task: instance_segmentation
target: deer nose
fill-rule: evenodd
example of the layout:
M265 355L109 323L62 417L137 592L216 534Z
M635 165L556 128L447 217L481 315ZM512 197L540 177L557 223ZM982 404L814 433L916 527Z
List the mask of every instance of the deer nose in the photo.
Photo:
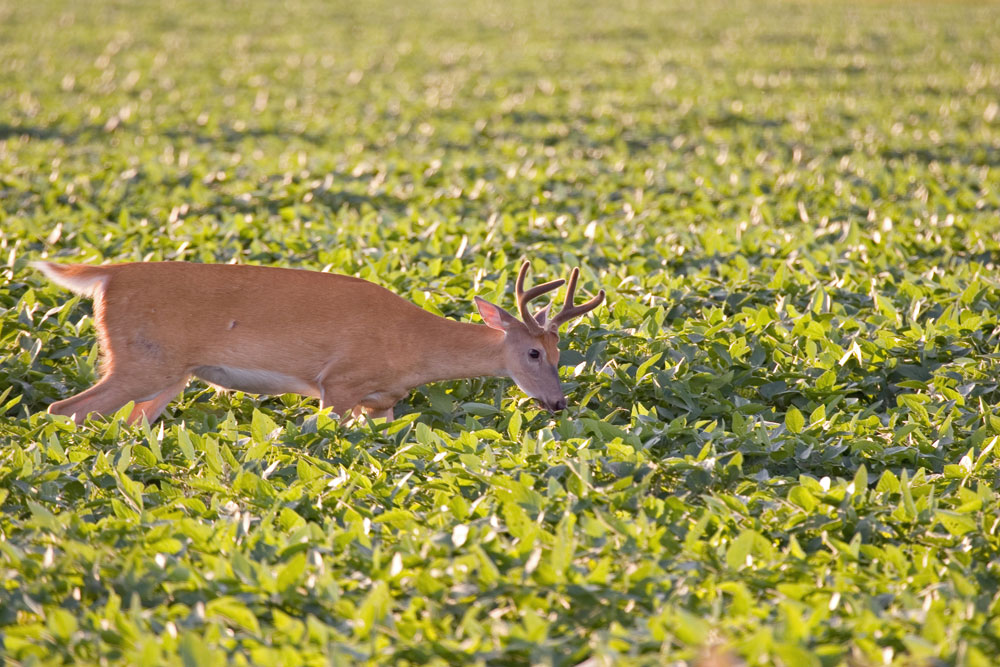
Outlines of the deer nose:
M564 396L551 404L551 409L554 411L561 411L567 407L567 400Z

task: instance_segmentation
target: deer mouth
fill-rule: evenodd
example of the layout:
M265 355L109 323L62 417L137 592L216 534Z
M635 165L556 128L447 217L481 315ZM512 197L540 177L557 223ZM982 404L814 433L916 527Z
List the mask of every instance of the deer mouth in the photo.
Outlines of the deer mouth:
M542 399L536 399L539 406L551 413L556 413L561 411L567 407L567 400L564 396L554 401L549 401Z

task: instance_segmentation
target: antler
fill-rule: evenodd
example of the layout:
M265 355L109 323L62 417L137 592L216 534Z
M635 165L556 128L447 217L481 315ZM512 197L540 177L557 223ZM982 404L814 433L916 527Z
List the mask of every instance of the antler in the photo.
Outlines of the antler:
M603 301L605 297L605 291L601 289L598 294L583 304L577 305L573 305L579 274L579 268L574 268L571 274L569 281L564 305L560 312L548 322L546 324L546 330L553 331L557 330L563 323L580 316L598 307Z
M556 280L537 285L525 292L523 288L525 279L529 266L529 262L525 261L522 265L518 275L515 287L516 300L522 320L532 335L541 335L544 331L528 308L528 303L539 296L556 289L566 282L562 279Z

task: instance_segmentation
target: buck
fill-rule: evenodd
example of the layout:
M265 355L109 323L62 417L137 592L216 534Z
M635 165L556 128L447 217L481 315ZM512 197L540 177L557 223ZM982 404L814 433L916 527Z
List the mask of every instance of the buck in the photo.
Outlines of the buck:
M566 281L556 280L523 289L529 263L522 264L514 289L521 319L477 296L474 301L485 324L464 323L437 316L371 282L354 277L312 271L255 266L162 262L91 266L39 262L34 265L55 283L94 299L94 318L103 355L101 380L85 391L50 405L48 412L83 421L89 413L109 414L134 401L129 421L154 421L194 375L219 388L259 394L296 393L320 398L321 406L342 415L392 418L394 405L412 389L427 382L483 376L509 376L527 394L551 412L567 406L558 375L558 327L598 307L604 301L604 290L581 305L574 305L579 269L571 271L564 308L550 320L547 306L535 315L529 309L529 302L560 287Z

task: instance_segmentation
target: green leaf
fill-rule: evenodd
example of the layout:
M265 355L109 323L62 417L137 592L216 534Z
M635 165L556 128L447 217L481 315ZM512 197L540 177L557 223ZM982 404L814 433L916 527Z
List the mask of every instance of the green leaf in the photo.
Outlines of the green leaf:
M67 642L77 632L78 626L77 620L75 616L67 610L60 608L54 608L47 613L46 625L50 632L58 639L63 642Z
M638 384L646 374L648 370L662 358L663 354L659 352L652 355L639 365L636 371L635 378L636 383Z
M816 506L818 502L816 498L803 486L796 486L789 492L788 499L805 510L807 512L811 512Z
M700 647L704 645L710 631L710 625L703 619L684 610L677 610L671 615L669 624L672 628L674 634L680 642L689 646Z
M196 458L195 451L187 431L183 426L182 426L177 429L177 435L178 445L185 458L190 462L195 462Z
M900 489L900 484L899 480L891 470L885 470L880 478L875 490L879 493L897 493Z
M744 529L732 542L727 550L726 557L726 563L730 568L738 570L753 564L753 556L760 556L769 560L773 552L769 541L758 532L751 529Z
M793 433L798 434L802 432L805 424L805 420L801 412L796 407L790 407L787 411L785 417L785 424L789 431Z
M977 524L973 518L966 514L944 510L938 510L935 514L936 520L951 534L957 536L961 536L975 529Z
M178 643L179 653L185 667L211 667L217 664L217 656L199 636L192 632L185 632L180 639Z
M58 517L45 507L34 501L28 500L26 504L31 512L34 522L40 527L55 531L61 530L61 522Z
M142 511L144 506L143 495L143 485L131 479L123 473L116 473L116 480L118 487L128 503L138 512Z
M306 567L306 554L301 552L293 557L279 569L277 580L277 587L279 591L285 591L293 588L297 586L303 577Z
M832 370L827 370L819 376L816 381L816 389L823 391L827 391L831 389L835 386L837 378L836 372Z
M256 636L260 634L260 628L256 615L243 603L237 599L229 596L223 596L212 600L206 604L206 615L210 617L219 617L223 619L229 624L247 631Z
M264 442L270 440L273 434L279 428L276 422L258 409L254 408L251 421L251 437L254 442Z
M514 410L512 413L508 423L508 434L513 441L518 441L520 434L522 423L522 416L519 410Z
M868 477L867 470L864 464L863 464L858 467L853 480L854 490L855 494L863 496L866 492L868 487Z

